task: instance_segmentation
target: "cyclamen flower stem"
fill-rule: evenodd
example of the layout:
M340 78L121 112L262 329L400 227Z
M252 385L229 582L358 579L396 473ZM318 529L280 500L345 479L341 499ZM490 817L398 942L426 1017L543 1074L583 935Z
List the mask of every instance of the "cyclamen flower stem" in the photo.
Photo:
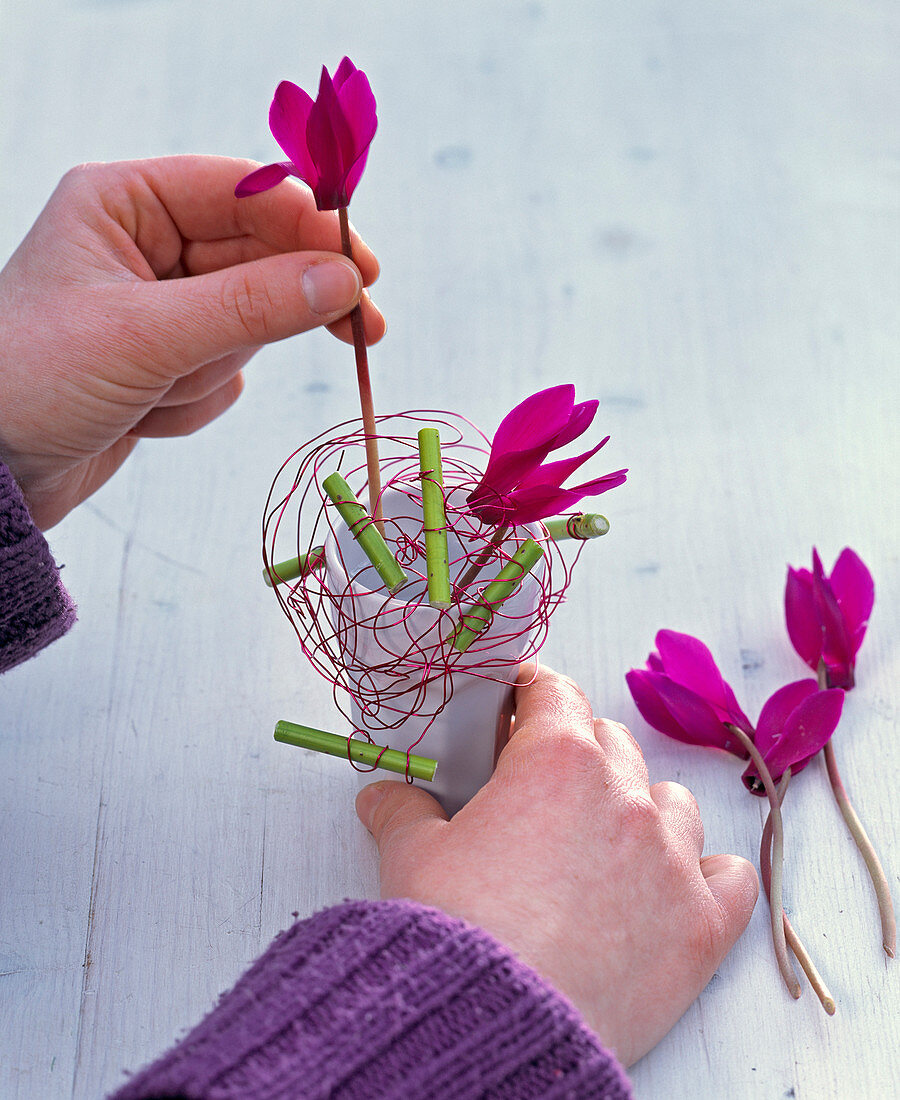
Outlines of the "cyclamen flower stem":
M894 958L896 954L896 922L892 899L884 870L863 825L849 800L838 769L832 742L828 741L823 751L830 784L837 804L867 868L876 895L881 922L883 948L888 957Z
M876 896L881 921L883 949L890 959L896 957L896 919L887 878L876 852L863 826L850 801L839 772L832 742L828 740L823 751L829 781L837 804L867 868ZM824 690L828 685L827 671L824 662L820 662L818 670L818 686Z
M370 513L379 532L384 536L385 532L381 501L381 480L373 398L368 365L364 326L361 309L358 304L350 314L357 372L357 377L365 439ZM352 260L352 246L347 207L340 207L338 211L343 255Z
M787 951L783 916L782 891L783 877L783 849L784 845L783 824L778 797L772 777L761 755L752 741L744 731L732 723L726 723L727 727L741 743L752 759L766 792L770 804L773 830L771 880L768 894L770 909L773 944L779 970L792 997L797 1000L801 995L801 987L791 964Z
M463 576L457 583L459 587L465 589L478 575L505 539L509 531L509 526L501 525L496 530L490 541L482 550Z
M786 941L800 964L827 1015L834 1015L836 1008L834 1000L812 960L787 917L782 911ZM771 877L772 816L770 812L766 820L762 835L760 847L760 870L765 894L770 895ZM783 803L790 778L790 768L784 774L777 788L779 806Z

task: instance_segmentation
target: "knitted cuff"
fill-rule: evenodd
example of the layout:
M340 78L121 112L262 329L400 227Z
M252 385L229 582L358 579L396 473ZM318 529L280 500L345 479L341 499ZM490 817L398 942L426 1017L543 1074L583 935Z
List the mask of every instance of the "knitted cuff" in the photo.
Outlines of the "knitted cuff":
M21 492L7 467L0 461L0 673L26 660L63 635L75 621L76 609L60 580L59 572L42 533L34 525Z
M484 931L436 911L405 901L354 901L319 913L282 933L205 1020L169 1053L134 1078L110 1100L183 1097L187 1100L295 1100L375 1100L380 1097L516 1100L576 1097L580 1100L625 1100L632 1095L624 1072L566 1000Z

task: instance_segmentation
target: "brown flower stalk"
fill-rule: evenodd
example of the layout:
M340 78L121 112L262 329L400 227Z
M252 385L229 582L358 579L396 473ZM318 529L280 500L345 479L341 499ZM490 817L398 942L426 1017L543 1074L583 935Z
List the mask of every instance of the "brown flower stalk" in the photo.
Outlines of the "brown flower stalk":
M383 538L385 533L381 501L381 480L373 398L368 366L364 324L361 309L358 304L351 312L350 316L354 347L366 450L369 499L369 510L376 525ZM338 210L343 255L352 260L352 246L347 209L345 205Z
M770 906L773 943L777 964L791 996L796 1000L801 994L801 987L787 953L782 899L783 861L783 824L778 797L772 777L761 755L748 735L733 723L726 723L727 727L741 743L752 759L766 792L771 807L772 831L771 874L770 888L767 892Z
M783 921L786 941L803 969L814 991L827 1014L834 1015L836 1008L834 1000L812 960L782 909ZM764 891L769 899L771 888L771 854L773 830L771 811L765 822L760 845L760 870ZM791 776L790 769L787 768L776 790L780 807L783 802Z
M823 751L829 781L837 804L867 868L876 896L881 921L883 949L890 959L896 956L896 920L890 891L886 876L877 854L863 826L850 801L839 772L832 742L828 740ZM827 687L827 671L823 662L819 662L818 679L820 690Z
M471 564L462 578L457 582L457 586L463 589L474 580L504 540L509 530L509 526L501 525L496 530L490 541L485 545L475 560Z

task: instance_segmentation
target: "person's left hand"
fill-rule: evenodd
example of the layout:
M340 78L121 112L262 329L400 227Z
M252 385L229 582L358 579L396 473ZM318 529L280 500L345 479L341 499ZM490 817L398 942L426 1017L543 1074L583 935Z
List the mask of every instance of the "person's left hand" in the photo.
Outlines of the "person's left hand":
M382 336L385 322L362 289L378 276L377 261L357 237L354 241L354 264L341 256L336 214L317 211L311 193L292 180L262 195L235 199L234 185L257 165L251 162L218 157L184 156L142 161L82 166L69 172L0 276L0 454L23 490L36 524L46 530L104 483L142 438L193 433L235 402L242 389L241 369L259 346L324 324L345 341L352 340L347 312L360 301L368 343Z

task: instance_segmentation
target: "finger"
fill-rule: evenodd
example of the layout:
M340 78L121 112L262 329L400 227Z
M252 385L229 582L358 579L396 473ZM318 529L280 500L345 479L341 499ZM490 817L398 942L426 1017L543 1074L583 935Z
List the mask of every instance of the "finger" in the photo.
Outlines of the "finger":
M165 395L157 403L156 408L164 408L193 403L216 391L238 373L249 361L258 349L255 348L232 354L203 365L187 375L176 380Z
M568 735L593 740L593 718L590 704L584 693L574 681L543 665L538 668L529 682L517 684L515 696L516 716L516 732L512 741L520 738L526 730L533 735L537 730L550 734L564 733Z
M670 832L681 839L692 853L699 859L704 846L704 828L698 805L692 793L682 785L671 781L661 781L650 786L650 796L656 804Z
M447 814L434 798L422 789L408 784L394 781L382 781L363 788L356 797L356 812L377 843L380 855L384 856L389 847L399 840L419 832L430 823L445 823L449 820Z
M180 257L180 267L168 273L170 277L203 274L285 252L307 250L311 248L327 250L339 255L341 251L339 237L336 241L330 227L326 235L314 234L315 243L310 242L309 237L300 237L295 231L277 240L262 239L256 236L246 235L211 241L199 240L189 240L184 243ZM358 237L354 242L353 259L363 275L365 285L369 287L376 279L380 270L376 258ZM297 219L293 216L290 224L296 228Z
M185 436L200 430L221 415L236 402L244 387L243 375L239 373L212 393L198 401L173 407L157 407L144 416L129 432L130 437L147 438L165 438Z
M245 236L261 241L275 253L309 250L341 251L337 213L317 210L310 189L290 178L267 192L238 200L234 194L236 183L260 165L254 161L212 156L176 156L85 167L74 179L97 191L103 188L105 209L129 232L159 278L180 258L184 241L212 241ZM378 277L378 265L371 251L352 230L354 259L368 284ZM177 257L171 257L173 225L179 237Z
M275 256L205 275L181 279L123 285L117 322L130 331L132 341L142 348L141 368L155 378L176 378L194 371L198 365L236 351L255 348L337 320L355 305L362 291L360 274L350 261L319 252Z
M721 916L718 935L719 959L723 958L735 943L748 924L758 896L759 884L755 870L748 861L735 855L722 854L704 857L700 862L700 869Z
M594 736L609 769L622 778L628 785L637 787L645 792L649 792L649 778L642 750L627 727L620 723L609 719L601 718L594 721Z
M386 329L386 322L380 310L371 300L367 292L364 292L360 300L360 306L363 318L366 341L367 345L375 344L384 336ZM354 340L351 319L348 315L326 326L334 336L349 344L353 344Z

